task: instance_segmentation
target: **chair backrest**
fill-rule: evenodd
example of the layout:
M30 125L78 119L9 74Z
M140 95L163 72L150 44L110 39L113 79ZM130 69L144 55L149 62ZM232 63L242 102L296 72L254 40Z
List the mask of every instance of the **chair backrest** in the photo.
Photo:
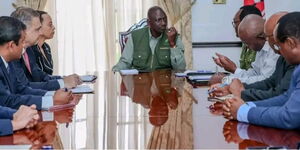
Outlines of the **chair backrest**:
M128 37L131 33L132 31L143 28L147 26L148 26L147 19L148 18L143 18L142 20L135 24L130 27L127 31L123 32L119 32L119 41L121 48L121 52L123 52L125 45L128 39Z

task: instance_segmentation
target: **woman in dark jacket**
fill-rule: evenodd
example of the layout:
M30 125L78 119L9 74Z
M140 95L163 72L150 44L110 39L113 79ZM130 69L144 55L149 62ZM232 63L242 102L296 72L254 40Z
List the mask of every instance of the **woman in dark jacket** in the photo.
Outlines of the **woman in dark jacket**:
M46 12L42 11L38 11L38 12L40 15L41 26L40 33L41 31L37 46L34 50L34 51L36 58L37 63L41 70L42 70L48 74L51 75L53 74L53 63L50 46L45 42L45 40L52 39L54 35L55 31L55 28L53 24L52 19Z

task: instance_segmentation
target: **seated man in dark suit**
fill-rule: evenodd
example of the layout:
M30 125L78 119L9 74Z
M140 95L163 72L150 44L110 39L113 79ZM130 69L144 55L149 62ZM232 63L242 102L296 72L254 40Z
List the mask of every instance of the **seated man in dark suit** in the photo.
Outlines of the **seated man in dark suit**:
M223 88L217 88L213 93L217 96L223 96L231 93L242 98L245 101L252 101L261 100L277 96L283 93L288 90L292 74L294 70L295 66L290 64L285 60L283 56L280 56L276 64L276 68L273 74L267 79L250 84L243 84L238 80L234 80L230 85ZM270 47L274 49L275 39L274 41L273 31L279 19L283 16L287 14L287 12L279 12L274 14L267 20L265 24L264 31L265 35ZM274 51L280 55L280 53L274 50ZM211 86L214 88L215 85Z
M148 10L148 23L149 27L147 27L137 30L133 31L129 37L124 50L121 57L119 61L112 69L114 71L118 71L124 69L136 69L140 71L151 71L159 69L178 69L183 70L186 66L184 55L184 47L182 42L174 26L167 30L167 17L164 11L158 6L154 6Z
M267 99L261 101L253 102L248 102L246 103L241 99L237 97L226 100L223 106L223 114L225 118L237 120L241 122L245 122L253 124L271 127L287 129L300 129L300 118L299 120L300 112L300 97L299 99L300 93L300 65L299 67L300 61L300 12L293 12L281 17L273 33L275 37L275 42L274 47L290 64L297 65L292 75L290 86L287 92L278 96Z
M11 16L21 21L27 26L25 42L25 49L23 53L23 57L19 60L15 60L14 63L16 70L21 76L25 75L30 82L45 82L53 80L55 80L55 85L50 84L52 85L51 86L63 88L65 87L68 88L73 88L80 84L81 84L81 82L78 75L74 74L63 78L60 76L53 76L49 75L41 70L39 68L36 63L34 53L31 46L35 45L37 42L40 33L39 32L41 25L39 15L36 11L30 8L22 7L18 7L11 15ZM39 20L37 22L33 22L31 21L35 19ZM28 80L27 82L23 81L23 84L28 84ZM23 79L24 77L19 77Z
M16 109L22 105L29 105L36 104L38 110L43 108L46 109L50 107L54 104L63 104L68 103L71 98L71 93L63 90L59 90L55 92L49 92L42 90L31 89L31 88L24 85L20 84L18 76L15 71L15 67L12 61L20 58L22 53L23 46L25 39L25 31L26 27L23 23L16 19L11 17L0 17L0 79L0 106L5 106L10 107ZM35 22L40 20L32 20Z
M6 107L4 107L0 106L0 122L1 126L0 131L0 136L3 136L13 134L13 131L16 131L25 128L30 128L34 126L39 118L39 116L35 105L30 106L30 107L22 105L18 110L13 109Z

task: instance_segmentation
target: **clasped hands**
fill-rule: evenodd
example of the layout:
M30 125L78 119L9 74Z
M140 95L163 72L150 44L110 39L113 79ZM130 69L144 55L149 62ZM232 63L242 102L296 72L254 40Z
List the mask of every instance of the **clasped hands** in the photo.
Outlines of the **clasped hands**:
M222 104L222 110L223 110L222 114L226 119L233 120L237 120L237 112L241 105L245 103L244 102L240 97L241 97L241 93L244 89L244 87L240 80L236 79L233 79L232 83L229 85L222 87L220 87L220 84L215 84L210 87L209 91L214 91L210 93L209 94L210 97L221 96L225 96L229 94L233 94L235 96L232 98L226 99Z

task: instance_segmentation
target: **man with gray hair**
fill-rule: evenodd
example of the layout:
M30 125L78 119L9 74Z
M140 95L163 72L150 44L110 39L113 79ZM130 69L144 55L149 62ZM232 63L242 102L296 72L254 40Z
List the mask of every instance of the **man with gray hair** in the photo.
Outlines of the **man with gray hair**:
M16 73L14 64L11 62L21 57L26 34L25 32L26 26L21 22L14 18L5 16L0 18L0 79L0 106L9 107L14 109L18 109L22 104L29 106L35 104L38 110L47 109L53 105L63 104L68 103L71 98L71 93L60 90L51 93L43 90L33 89L24 85L19 82L19 74Z
M60 76L51 76L44 72L37 66L34 54L30 46L34 46L37 42L40 32L41 24L38 12L30 8L24 7L18 7L11 15L11 16L18 19L25 24L27 28L26 31L26 36L24 46L24 50L22 58L19 60L14 61L16 68L17 73L21 75L22 83L30 86L33 88L48 90L56 90L60 88L73 88L82 83L81 82L78 75L75 74L67 76L63 78ZM39 83L33 83L37 81Z
M241 40L244 43L251 49L257 51L257 54L255 60L252 64L252 68L247 70L242 70L244 69L237 68L232 75L229 76L224 78L224 82L229 84L233 78L237 78L242 81L241 82L249 84L259 81L263 80L271 76L275 69L275 65L279 55L274 53L274 52L269 46L264 36L264 26L265 20L260 16L252 14L246 16L240 24L238 29L238 33ZM221 57L218 59L227 59L222 57Z

